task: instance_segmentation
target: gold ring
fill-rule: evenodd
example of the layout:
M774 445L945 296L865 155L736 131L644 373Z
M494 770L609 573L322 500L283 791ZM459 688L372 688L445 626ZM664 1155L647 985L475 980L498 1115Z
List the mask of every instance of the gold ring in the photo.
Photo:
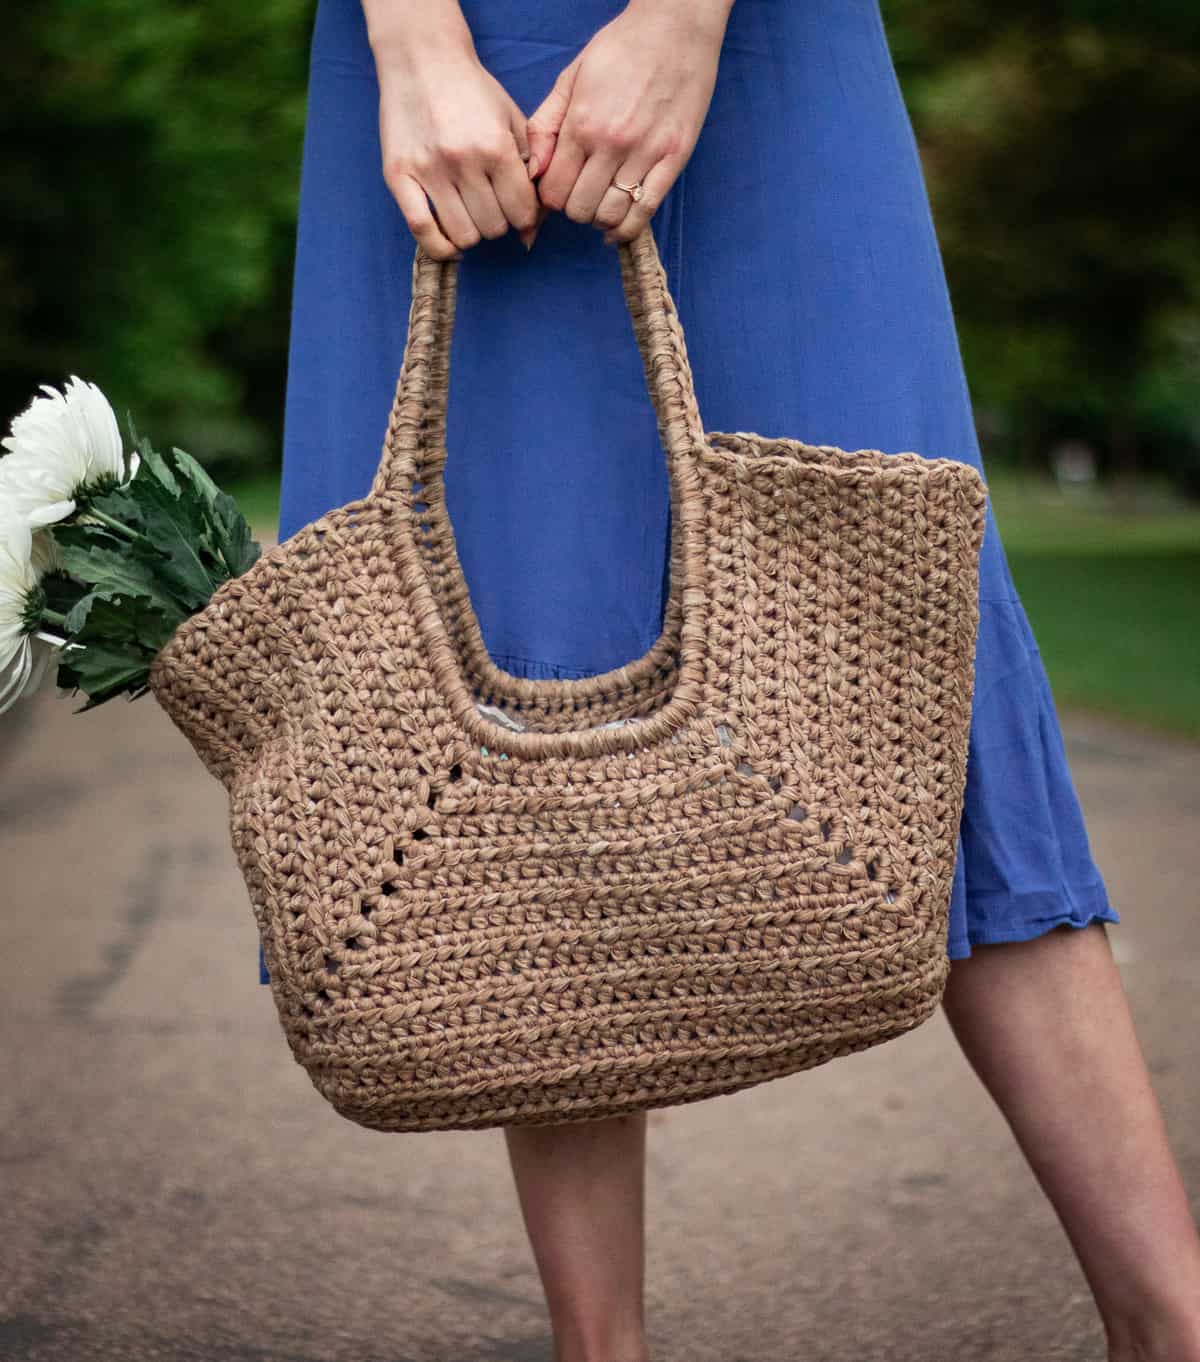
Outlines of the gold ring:
M615 187L628 193L634 202L638 202L644 197L644 188L639 180L632 185L624 185L614 178L612 182Z

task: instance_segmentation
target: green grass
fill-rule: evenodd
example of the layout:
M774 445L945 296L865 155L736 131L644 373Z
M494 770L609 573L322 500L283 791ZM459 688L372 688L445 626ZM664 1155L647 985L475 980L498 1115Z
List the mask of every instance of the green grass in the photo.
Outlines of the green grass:
M1161 731L1200 739L1200 508L1183 505L1153 483L1138 489L1139 510L1132 514L1114 514L1103 491L1064 495L1050 482L1025 480L1005 472L989 470L989 492L1011 569L1044 660L1057 705L1095 710ZM258 536L275 536L279 511L279 476L265 475L226 484Z
M1139 508L1132 514L1113 513L1103 492L1063 496L1052 483L1027 481L1005 474L988 475L997 523L1015 581L1044 660L1057 705L1098 711L1163 732L1200 739L1200 508L1183 505L1155 486L1139 489Z

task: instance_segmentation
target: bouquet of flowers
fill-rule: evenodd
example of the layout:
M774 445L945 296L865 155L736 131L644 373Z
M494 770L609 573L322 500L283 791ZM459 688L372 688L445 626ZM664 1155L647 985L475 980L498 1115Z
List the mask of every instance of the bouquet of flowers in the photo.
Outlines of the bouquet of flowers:
M126 455L113 409L99 388L72 375L61 393L48 385L12 423L0 457L0 712L39 689L52 661L56 661L59 691L86 694L80 713L124 693L131 700L147 692L149 665L182 621L202 608L222 582L248 571L262 552L232 497L221 491L194 458L177 448L160 455L130 426L131 451Z

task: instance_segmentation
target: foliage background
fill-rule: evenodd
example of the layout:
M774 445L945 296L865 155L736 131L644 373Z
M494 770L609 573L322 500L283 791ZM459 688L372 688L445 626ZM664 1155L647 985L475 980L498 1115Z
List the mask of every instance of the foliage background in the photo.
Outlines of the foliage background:
M1192 496L1200 496L1200 73L1200 7L1180 0L1140 0L1136 6L1109 0L1015 0L1000 7L962 0L884 0L891 42L924 156L971 385L990 454L1038 466L1055 438L1087 438L1129 491L1139 469L1161 470Z
M278 469L290 290L312 1L48 0L12 11L0 64L0 185L6 209L0 229L0 403L17 411L41 382L81 371L139 416L140 427L195 451L218 477ZM889 38L920 142L987 458L1037 469L1063 436L1088 440L1108 472L1161 472L1191 496L1200 493L1200 9L1179 1L1012 0L1003 7L971 0L882 0Z
M39 385L77 372L102 386L123 419L127 408L158 444L179 443L220 473L278 467L289 303L312 5L293 0L205 0L48 0L6 14L6 42L0 50L0 190L5 206L0 232L0 399L8 413L22 408Z
M1059 701L1200 738L1200 277L1200 6L1189 0L1007 0L881 0L890 43L922 153L1001 535ZM175 443L194 454L237 499L260 534L275 530L308 51L316 0L48 0L7 13L0 80L0 406L15 415L43 382L61 383L72 371L93 380L162 448ZM1099 478L1073 486L1054 457L1065 440L1091 449Z

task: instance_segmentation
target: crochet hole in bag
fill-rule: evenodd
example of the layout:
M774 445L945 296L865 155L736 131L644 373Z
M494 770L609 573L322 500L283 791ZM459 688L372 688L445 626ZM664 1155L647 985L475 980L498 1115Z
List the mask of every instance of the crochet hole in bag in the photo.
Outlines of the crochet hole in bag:
M460 764L456 763L450 767L447 776L448 783L458 783L462 778L463 772ZM441 791L431 789L426 801L427 807L432 810L436 808ZM421 836L425 835L422 831Z
M742 757L734 768L737 774L762 780L774 793L783 786L783 778L779 774L768 776L761 773L747 760ZM716 732L721 746L733 748L734 742L731 727L726 723L716 724ZM808 817L808 808L797 802L792 805L786 816L790 820L803 823ZM873 882L878 879L875 860L864 858L863 862L868 880ZM845 865L850 863L854 858L851 848L846 847L835 857L835 863ZM828 820L822 820L819 825L822 841L829 842L833 826ZM884 891L883 900L890 903L895 901L895 895L890 889Z

